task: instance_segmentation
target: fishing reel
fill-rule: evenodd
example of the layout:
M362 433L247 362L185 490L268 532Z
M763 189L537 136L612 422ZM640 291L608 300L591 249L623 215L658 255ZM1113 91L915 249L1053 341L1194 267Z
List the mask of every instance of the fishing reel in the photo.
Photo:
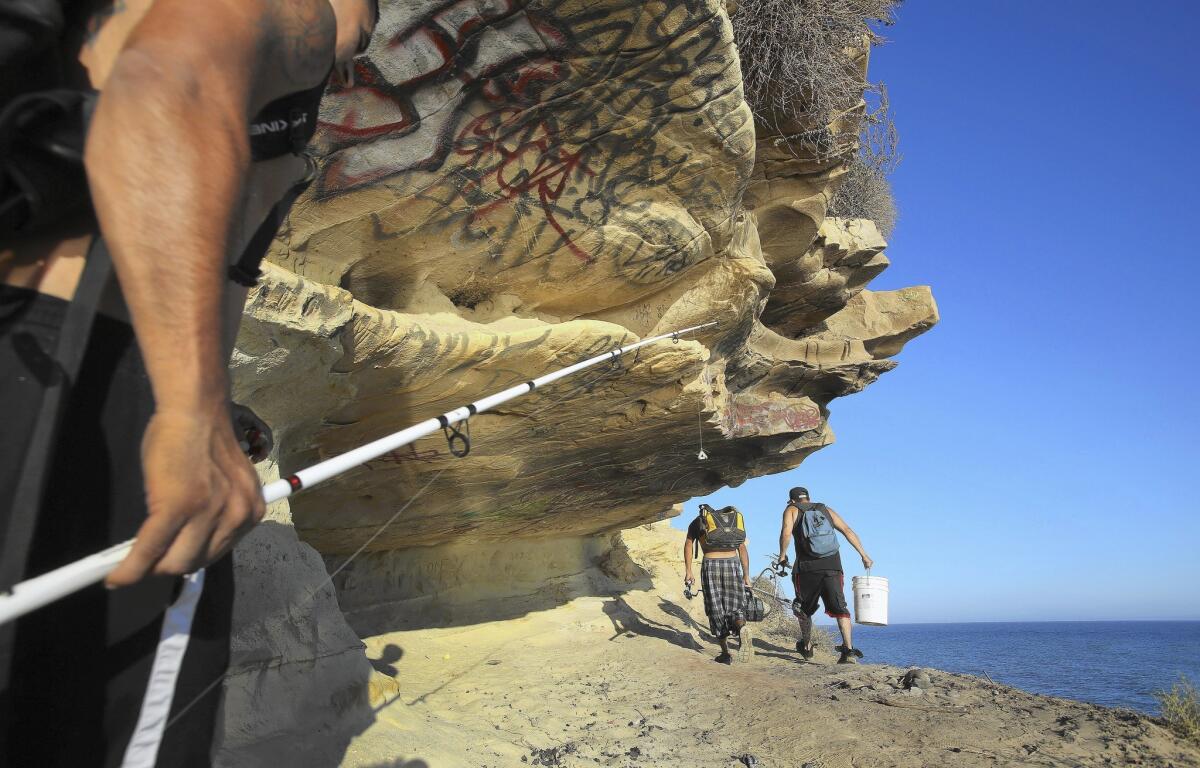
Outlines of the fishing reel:
M776 556L771 556L770 561L771 559L770 569L776 577L788 577L790 565L787 558L780 559Z
M238 439L239 447L253 463L259 463L268 457L274 444L272 431L269 426L248 407L237 403L231 403L231 415L235 435Z

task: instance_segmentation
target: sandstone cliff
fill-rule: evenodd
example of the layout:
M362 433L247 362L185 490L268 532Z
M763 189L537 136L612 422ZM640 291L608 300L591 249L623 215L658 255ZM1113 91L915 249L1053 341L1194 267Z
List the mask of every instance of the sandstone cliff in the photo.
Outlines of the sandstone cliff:
M499 617L558 602L579 591L578 574L609 552L609 532L664 518L684 499L797 466L809 453L831 443L828 403L859 391L890 369L903 344L938 321L928 287L871 293L865 286L889 264L875 224L825 216L854 147L818 161L756 124L746 103L727 8L715 0L548 0L523 4L502 0L388 4L353 87L328 94L322 108L316 176L274 245L262 284L251 293L234 360L235 396L275 426L277 466L287 472L489 393L640 337L712 320L720 324L692 339L649 347L619 366L596 370L471 420L472 454L452 458L438 435L298 496L240 548L237 656L226 690L227 730L220 752L227 764L246 764L249 745L271 739L285 755L335 754L371 717L365 694L371 674L357 636L464 621L471 603L487 602ZM709 459L696 460L701 437Z

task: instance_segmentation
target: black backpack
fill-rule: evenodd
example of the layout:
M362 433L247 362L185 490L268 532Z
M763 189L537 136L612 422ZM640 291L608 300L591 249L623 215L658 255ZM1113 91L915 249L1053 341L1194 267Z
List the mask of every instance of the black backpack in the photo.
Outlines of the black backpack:
M698 517L705 541L711 547L718 549L737 549L746 539L744 520L740 512L734 506L728 506L716 511L705 503L700 506Z
M83 152L86 127L96 96L94 91L65 87L63 38L66 22L63 4L60 0L0 0L0 243L13 237L48 230L61 221L91 211L90 198L83 166Z

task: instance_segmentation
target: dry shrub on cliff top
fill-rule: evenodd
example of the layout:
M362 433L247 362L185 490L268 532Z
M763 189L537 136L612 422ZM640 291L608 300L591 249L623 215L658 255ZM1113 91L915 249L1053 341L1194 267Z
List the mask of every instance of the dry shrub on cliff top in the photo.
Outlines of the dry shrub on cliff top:
M859 154L851 163L838 192L830 203L828 215L842 218L860 218L869 219L875 223L884 238L889 238L894 229L898 214L890 184L885 174L868 159Z
M1170 729L1193 745L1200 746L1200 693L1185 675L1170 691L1160 691L1155 694L1162 710L1162 718Z
M885 238L890 237L898 217L896 205L888 177L900 160L897 148L897 133L891 117L886 90L880 85L867 100L867 108L862 122L859 151L851 161L838 191L830 202L828 215L843 218L863 218L873 220Z
M806 137L819 154L835 153L844 144L839 138L854 139L855 129L846 137L824 136L826 129L856 108L869 86L861 76L861 57L864 47L882 40L872 28L872 22L891 24L897 0L739 0L732 18L735 38L742 64L743 87L748 102L760 120L771 126L779 118L792 119L813 128L813 135Z
M896 129L891 116L885 87L864 80L861 67L863 50L882 40L872 27L873 23L891 24L898 0L739 0L732 21L742 65L745 96L760 123L779 130L781 142L819 160L837 159L859 145L837 195L831 202L829 215L847 218L866 218L875 222L885 237L891 234L898 215L887 176L899 161ZM798 134L783 125L788 122L806 127Z

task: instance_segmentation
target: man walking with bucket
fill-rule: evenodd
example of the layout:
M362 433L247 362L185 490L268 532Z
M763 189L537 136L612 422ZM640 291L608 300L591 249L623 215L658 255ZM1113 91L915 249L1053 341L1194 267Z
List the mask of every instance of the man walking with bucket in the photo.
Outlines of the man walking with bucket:
M835 649L840 652L839 664L855 663L863 654L852 646L851 617L844 596L844 574L840 556L837 534L841 533L860 555L864 568L870 569L873 562L864 549L857 535L834 510L821 503L811 503L807 488L791 488L779 538L779 561L786 565L789 541L794 539L797 556L792 575L796 597L793 603L793 612L801 625L802 637L797 643L797 651L806 659L812 659L814 652L811 637L813 616L817 609L819 599L823 602L826 614L836 619L843 643Z

